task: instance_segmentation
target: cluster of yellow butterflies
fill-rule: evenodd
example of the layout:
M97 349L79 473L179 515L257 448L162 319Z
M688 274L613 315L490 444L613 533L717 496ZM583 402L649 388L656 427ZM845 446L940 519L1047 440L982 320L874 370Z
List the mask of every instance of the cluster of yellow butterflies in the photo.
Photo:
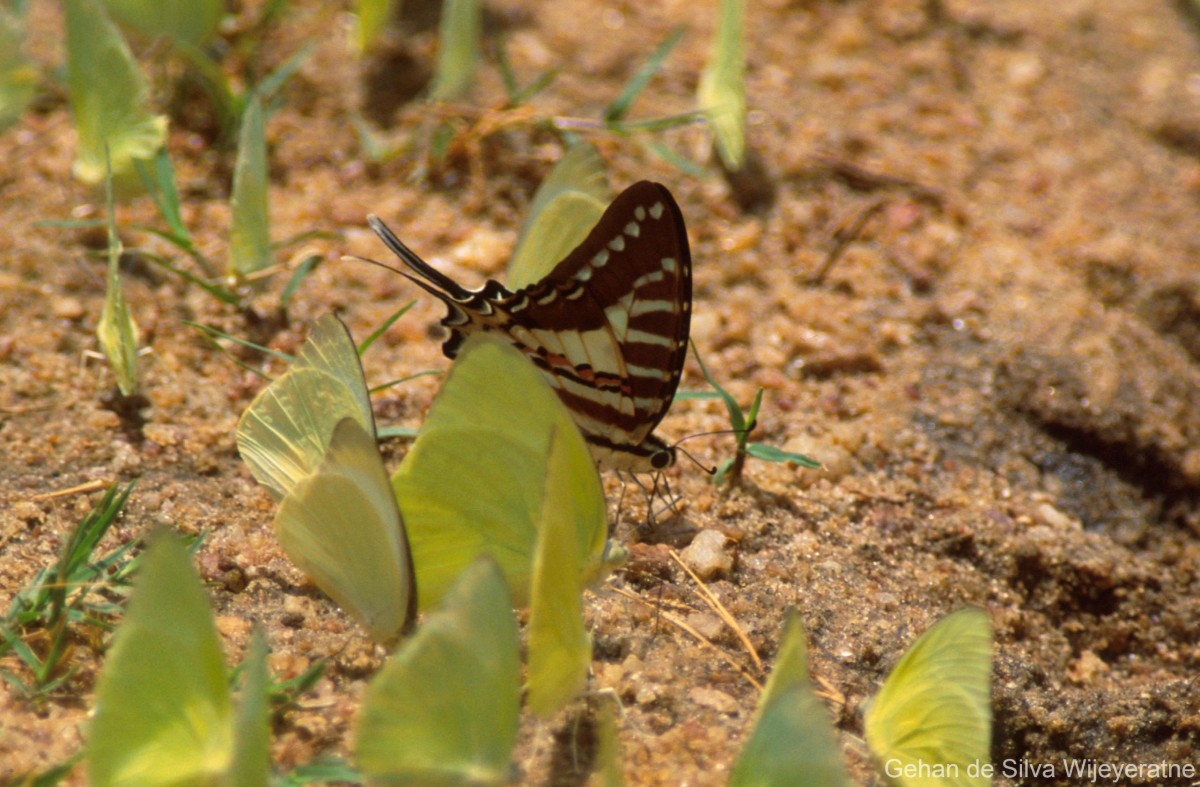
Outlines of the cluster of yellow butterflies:
M262 634L256 634L247 654L239 702L234 705L214 620L205 593L185 550L173 537L163 535L146 552L126 615L114 638L99 684L88 746L89 779L92 785L224 785L266 787L270 777L266 652ZM359 718L355 747L356 762L371 783L500 784L509 781L521 700L518 632L504 575L494 560L473 561L369 685ZM986 612L969 607L947 617L925 632L899 661L863 714L866 742L881 771L902 787L982 787L989 784L991 628ZM839 787L849 784L832 724L810 681L804 637L797 612L788 615L773 671L762 694L752 729L728 781L732 787L766 786ZM603 784L620 784L611 705L599 703Z
M415 441L390 481L376 446L376 430L357 348L345 326L329 315L317 321L293 365L253 402L237 427L238 448L254 475L280 503L273 523L282 548L312 581L384 644L410 633L367 690L356 739L357 764L370 779L430 783L501 783L507 780L521 702L519 647L513 606L530 607L525 703L538 717L549 718L585 687L592 649L582 616L582 591L618 565L624 551L608 541L605 502L592 454L569 412L527 357L504 340L477 334L463 343ZM265 784L267 776L263 646L255 644L239 707L234 710L210 613L183 550L166 537L151 550L100 682L88 756L93 784ZM982 610L963 610L933 627L901 660L864 716L867 744L881 764L956 766L964 778L934 780L897 776L902 785L986 784L966 776L969 763L987 763L990 740L990 624ZM751 736L730 780L737 785L846 783L832 729L810 687L798 618L792 616ZM572 188L559 176L537 216L575 216L584 233L604 206L585 189ZM570 178L594 179L596 155L569 156ZM549 245L547 225L536 220L522 235L518 260L528 244ZM517 279L537 280L537 271L517 270ZM413 633L418 609L429 612Z

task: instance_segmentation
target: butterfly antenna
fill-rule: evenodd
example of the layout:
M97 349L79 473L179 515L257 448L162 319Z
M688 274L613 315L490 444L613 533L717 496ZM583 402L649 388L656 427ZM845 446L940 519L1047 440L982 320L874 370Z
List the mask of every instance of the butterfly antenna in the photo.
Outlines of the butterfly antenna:
M369 225L391 251L395 254L413 271L455 299L465 300L470 298L470 293L455 282L431 266L410 249L374 214L369 214L367 220ZM407 277L423 286L432 293L435 291L409 276Z
M345 261L349 261L362 262L374 265L395 274L408 277L405 271L390 265L374 259L355 255L344 255L340 258Z
M700 462L695 456L685 449L679 447L678 442L674 447L690 460L698 467L707 474L711 476L716 474L717 470L717 466L708 466ZM701 435L693 435L697 437Z

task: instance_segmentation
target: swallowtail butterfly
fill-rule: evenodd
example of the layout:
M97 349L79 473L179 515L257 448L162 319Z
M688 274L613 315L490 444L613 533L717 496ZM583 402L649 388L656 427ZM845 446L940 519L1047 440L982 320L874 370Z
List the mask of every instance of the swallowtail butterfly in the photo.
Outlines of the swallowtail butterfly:
M653 473L674 463L675 450L652 433L669 408L681 376L688 341L691 306L691 260L683 217L669 190L659 184L642 180L626 189L612 202L586 238L542 279L513 292L492 279L476 290L467 290L426 263L399 240L376 216L369 216L369 225L415 275L403 274L442 301L450 311L441 323L451 331L442 348L447 357L454 358L467 336L483 330L504 336L539 368L574 417L597 463L616 470Z

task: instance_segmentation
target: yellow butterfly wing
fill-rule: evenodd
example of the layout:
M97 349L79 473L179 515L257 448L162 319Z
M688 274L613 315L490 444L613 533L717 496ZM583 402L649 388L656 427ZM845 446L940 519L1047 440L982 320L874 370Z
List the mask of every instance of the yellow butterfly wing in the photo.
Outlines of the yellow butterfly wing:
M978 773L989 762L991 738L990 680L991 674L991 622L984 610L969 607L948 616L924 633L901 659L865 712L864 723L868 745L887 775L903 787L985 786L991 781Z
M279 501L321 462L335 425L344 418L352 417L374 438L374 424L368 393L355 346L345 326L334 315L326 315L317 321L291 368L258 395L240 418L236 432L239 452L255 477Z
M503 575L493 561L483 558L469 566L446 593L438 609L430 613L412 637L406 640L367 688L358 724L355 748L360 768L373 782L431 785L493 784L507 782L511 752L516 741L520 702L518 633Z
M402 520L374 440L353 417L345 417L336 426L322 462L282 500L275 518L276 534L284 551L316 585L364 626L377 641L386 642L395 638L415 616L417 593Z
M503 569L516 605L528 605L534 551L547 502L547 480L554 434L566 443L567 458L554 460L570 462L574 505L587 514L575 517L575 545L589 579L603 574L607 525L598 478L589 458L586 476L582 474L587 449L572 418L534 366L507 342L487 335L476 335L465 342L414 443L391 480L405 520L423 607L437 603L457 575L481 554L489 554Z
M506 284L510 290L516 290L539 281L586 238L590 230L599 220L610 200L604 161L595 147L589 143L581 142L572 146L555 165L536 193L509 263Z

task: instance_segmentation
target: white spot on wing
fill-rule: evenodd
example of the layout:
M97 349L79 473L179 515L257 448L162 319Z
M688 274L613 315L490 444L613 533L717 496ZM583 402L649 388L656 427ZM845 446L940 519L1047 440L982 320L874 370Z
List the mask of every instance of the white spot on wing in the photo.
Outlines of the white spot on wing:
M627 364L627 370L631 376L655 379L664 381L669 379L669 374L664 370Z
M609 253L607 249L602 249L592 258L592 265L597 268L603 267L609 259Z
M630 315L630 308L632 304L632 291L617 303L605 308L604 314L614 334L622 342L628 330L628 322Z
M660 281L664 278L664 272L660 270L641 275L633 282L632 289L636 290L646 285Z
M549 305L557 299L557 291L552 287L546 296L537 299L537 303L542 306Z
M630 222L625 226L624 233L630 237L637 238L641 232L637 222Z
M645 220L646 214L646 209L642 206L638 205L635 209L634 213L636 218L639 222Z
M632 343L636 343L657 345L669 348L674 348L674 341L669 337L663 335L635 329L628 331L625 337L625 341Z
M664 206L662 202L656 202L649 210L651 217L657 220L662 217L664 210Z
M616 252L622 252L625 248L625 242L623 236L618 236L614 238L607 244L609 248Z
M674 258L664 257L660 263L663 270L667 272L674 272L676 268L676 262Z
M643 300L632 305L628 312L629 317L658 312L674 313L676 310L676 305L672 301L664 300ZM608 314L608 310L606 310L606 315Z

